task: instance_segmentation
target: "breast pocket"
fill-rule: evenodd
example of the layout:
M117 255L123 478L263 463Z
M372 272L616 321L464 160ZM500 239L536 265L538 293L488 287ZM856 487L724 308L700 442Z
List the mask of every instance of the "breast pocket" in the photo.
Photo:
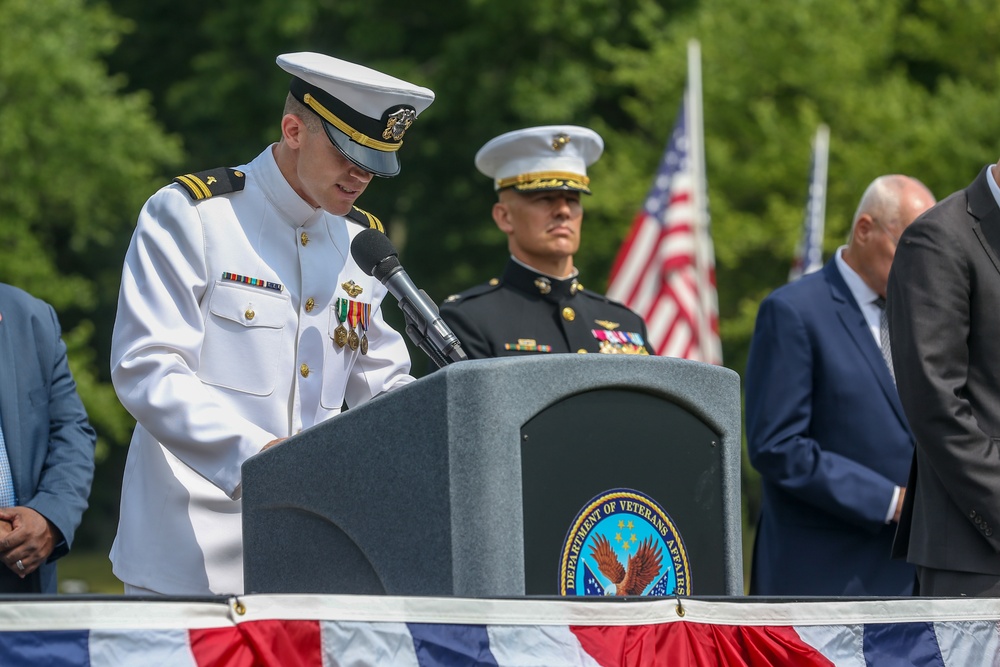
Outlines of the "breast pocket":
M256 395L268 395L275 389L283 330L290 311L289 298L283 294L271 294L259 289L219 283L212 294L205 326L205 335L198 374L203 382Z

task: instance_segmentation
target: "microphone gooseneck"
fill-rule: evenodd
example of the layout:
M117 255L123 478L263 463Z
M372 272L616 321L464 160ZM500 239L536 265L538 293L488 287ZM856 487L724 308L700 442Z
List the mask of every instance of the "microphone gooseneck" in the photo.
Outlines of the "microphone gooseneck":
M363 272L378 279L397 299L406 321L406 332L418 347L422 350L440 367L453 362L468 359L457 338L440 316L437 307L423 290L418 289L403 269L394 246L384 234L374 229L366 229L357 235L351 245L351 256Z

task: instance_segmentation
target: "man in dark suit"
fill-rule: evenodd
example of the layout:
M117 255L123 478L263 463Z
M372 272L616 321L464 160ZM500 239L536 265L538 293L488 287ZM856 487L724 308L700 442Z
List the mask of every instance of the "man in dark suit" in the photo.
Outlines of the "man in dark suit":
M67 363L67 355L56 314L50 305L12 286L0 283L0 468L0 520L0 559L5 567L0 568L0 593L38 592L56 593L56 559L67 554L87 503L93 475L95 437Z
M761 475L763 498L753 556L750 593L762 595L909 595L915 574L908 564L890 559L890 550L914 446L881 341L889 338L883 315L886 284L898 236L915 217L934 203L933 195L919 181L899 174L877 178L864 193L854 218L849 240L822 269L776 290L763 301L758 314L745 377L748 450L751 462Z
M1000 596L1000 206L1000 165L989 165L968 188L954 193L924 214L904 233L889 281L889 308L891 339L901 401L916 437L915 455L893 553L916 565L919 594L930 596Z
M586 170L603 153L603 139L591 129L569 125L529 127L506 133L492 139L479 150L474 161L478 170L493 180L498 199L491 212L496 226L507 235L510 258L501 276L446 299L440 308L441 316L457 336L470 359L513 356L534 356L555 353L647 354L646 327L641 317L629 308L583 286L572 260L580 245L583 219L582 195L591 194Z

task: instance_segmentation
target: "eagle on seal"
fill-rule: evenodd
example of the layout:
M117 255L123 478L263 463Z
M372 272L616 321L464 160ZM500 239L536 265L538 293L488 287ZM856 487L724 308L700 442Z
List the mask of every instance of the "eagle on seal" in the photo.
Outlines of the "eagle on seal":
M648 537L641 542L635 553L628 558L627 567L622 565L606 537L602 535L596 535L591 550L591 554L597 564L600 571L612 584L605 591L605 595L641 595L644 590L661 572L662 553L659 544L654 544L652 538Z

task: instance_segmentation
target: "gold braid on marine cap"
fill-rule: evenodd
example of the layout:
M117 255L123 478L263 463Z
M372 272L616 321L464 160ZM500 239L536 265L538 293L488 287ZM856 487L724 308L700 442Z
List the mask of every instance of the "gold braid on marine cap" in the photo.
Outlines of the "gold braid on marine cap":
M551 172L537 172L519 175L496 180L496 190L512 187L519 191L556 188L564 185L590 194L589 183L589 177L569 172L549 171Z

